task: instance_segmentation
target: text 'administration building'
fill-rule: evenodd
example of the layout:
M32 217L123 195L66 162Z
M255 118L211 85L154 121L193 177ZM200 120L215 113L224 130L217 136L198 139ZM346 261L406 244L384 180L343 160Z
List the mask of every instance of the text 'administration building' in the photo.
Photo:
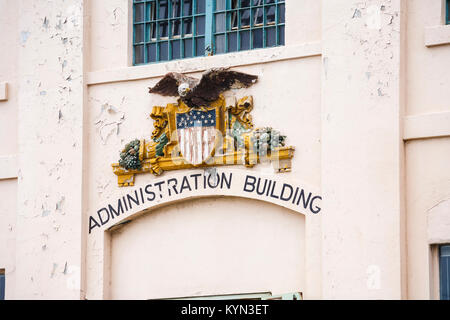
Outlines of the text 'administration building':
M141 1L123 0L0 0L0 267L0 299L142 299L196 297L228 297L328 299L450 299L450 48L449 1L443 0L168 0ZM206 73L211 68L229 68Z

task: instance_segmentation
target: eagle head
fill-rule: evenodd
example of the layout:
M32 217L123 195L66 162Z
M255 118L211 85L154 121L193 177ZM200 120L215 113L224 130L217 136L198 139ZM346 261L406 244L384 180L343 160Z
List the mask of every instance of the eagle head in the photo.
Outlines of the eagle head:
M185 82L186 83L181 83L178 87L178 93L180 96L181 97L185 97L191 90L189 84Z

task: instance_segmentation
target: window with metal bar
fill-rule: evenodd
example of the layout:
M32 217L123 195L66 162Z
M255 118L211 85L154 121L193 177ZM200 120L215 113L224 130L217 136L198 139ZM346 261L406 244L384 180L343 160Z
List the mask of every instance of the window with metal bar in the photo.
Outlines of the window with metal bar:
M138 65L201 56L284 45L285 17L285 0L133 0L133 64Z
M446 18L445 20L447 25L450 25L450 0L446 0Z
M216 0L214 15L215 24L214 29L214 53L216 54L247 50L279 46L284 45L285 41L285 0Z
M5 271L4 269L0 269L0 300L5 300Z
M439 259L439 264L440 284L440 300L450 300L450 245L444 245L440 246Z

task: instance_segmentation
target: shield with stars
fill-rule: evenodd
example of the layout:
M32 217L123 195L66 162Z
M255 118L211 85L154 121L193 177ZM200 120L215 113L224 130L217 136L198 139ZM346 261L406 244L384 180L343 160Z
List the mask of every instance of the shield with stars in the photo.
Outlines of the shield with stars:
M179 149L185 160L194 165L200 165L210 157L211 157L215 147L216 137L216 108L214 108L209 110L205 109L200 110L192 109L186 112L176 113L176 125Z

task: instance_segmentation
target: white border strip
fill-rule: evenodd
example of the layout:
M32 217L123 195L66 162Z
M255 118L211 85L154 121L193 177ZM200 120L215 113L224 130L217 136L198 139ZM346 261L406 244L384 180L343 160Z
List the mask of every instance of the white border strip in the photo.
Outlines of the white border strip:
M10 155L6 156L0 156L0 180L7 179L17 178L18 174L16 173L18 172L17 157L16 155Z
M404 123L404 140L408 140L417 139L450 136L450 112L442 112L440 113L433 113L414 116L409 116L405 118Z
M225 67L235 67L263 63L267 63L292 59L296 59L321 55L321 42L318 41L299 45L253 50L217 55L215 56L178 60L165 63L152 64L141 66L136 66L110 70L95 71L87 74L87 85L95 85L116 82L137 80L153 78L162 76L169 72L179 72L183 73L190 72L200 72L210 68Z

